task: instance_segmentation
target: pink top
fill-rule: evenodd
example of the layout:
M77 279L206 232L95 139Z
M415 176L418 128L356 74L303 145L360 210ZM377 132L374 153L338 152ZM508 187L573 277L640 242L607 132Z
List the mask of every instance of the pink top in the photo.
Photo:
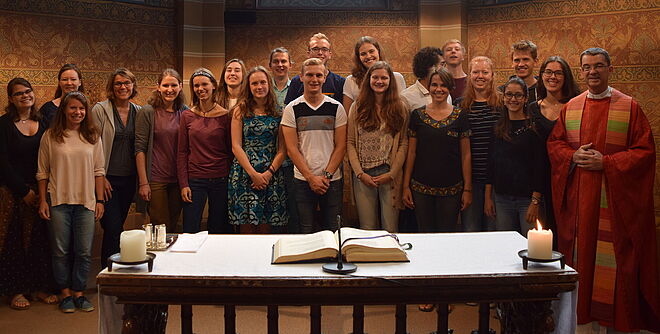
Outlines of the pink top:
M233 156L231 147L230 118L228 114L215 117L205 117L197 115L190 110L185 110L181 115L179 131L177 160L178 180L181 188L188 187L188 180L198 178L212 178L227 177Z
M177 175L178 173L176 164L177 156L177 145L180 120L180 113L174 112L168 112L162 109L154 110L152 162L151 167L151 182L172 183L177 182Z

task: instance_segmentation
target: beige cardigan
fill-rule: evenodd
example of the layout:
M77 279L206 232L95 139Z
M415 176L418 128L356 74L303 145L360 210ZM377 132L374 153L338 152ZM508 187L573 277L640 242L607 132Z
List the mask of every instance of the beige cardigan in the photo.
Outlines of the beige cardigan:
M390 156L391 165L390 170L393 180L391 184L393 191L393 203L396 208L400 209L404 209L402 198L403 167L407 153L408 143L407 129L409 118L409 114L404 115L404 125L401 131L394 136ZM358 155L360 142L358 132L358 127L356 123L356 118L357 112L356 107L357 103L353 103L350 110L348 118L347 145L347 153L350 166L357 176L363 172Z

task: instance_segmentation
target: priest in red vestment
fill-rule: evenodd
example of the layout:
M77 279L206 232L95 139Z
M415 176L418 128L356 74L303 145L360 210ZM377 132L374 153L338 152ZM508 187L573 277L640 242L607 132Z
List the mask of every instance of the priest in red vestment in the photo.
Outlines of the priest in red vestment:
M547 143L552 169L552 198L557 219L558 248L566 257L567 263L576 269L580 275L577 296L577 324L596 323L618 331L635 332L643 329L660 331L660 297L659 293L653 191L655 171L655 146L648 120L634 99L608 86L608 77L613 70L608 52L600 48L591 48L584 51L580 57L581 69L589 90L567 102Z

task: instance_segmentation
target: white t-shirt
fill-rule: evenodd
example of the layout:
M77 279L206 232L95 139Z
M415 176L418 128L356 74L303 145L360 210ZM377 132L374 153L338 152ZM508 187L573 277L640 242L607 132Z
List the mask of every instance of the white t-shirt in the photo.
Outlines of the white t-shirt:
M325 95L323 100L317 107L312 107L305 99L303 95L290 102L284 109L281 124L288 127L295 128L298 136L298 148L305 159L306 164L314 175L323 175L323 171L329 162L330 158L335 146L334 135L335 129L339 127L347 124L347 115L342 105L337 101ZM306 181L296 165L294 168L294 178ZM333 173L332 181L338 180L342 178L341 168L339 168Z
M359 95L360 88L357 84L355 78L350 74L346 79L343 88L343 94L348 97L355 101ZM403 75L398 72L394 72L394 77L398 87L399 94L406 88L406 84Z

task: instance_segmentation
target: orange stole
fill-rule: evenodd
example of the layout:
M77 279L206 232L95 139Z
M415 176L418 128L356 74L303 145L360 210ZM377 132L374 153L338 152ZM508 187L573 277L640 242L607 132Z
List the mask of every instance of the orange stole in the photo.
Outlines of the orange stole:
M594 318L613 320L614 310L614 296L616 277L616 263L612 233L612 226L611 211L608 207L606 191L606 180L603 176L601 187L597 242L591 305L591 313ZM632 98L623 94L616 89L612 89L612 94L608 112L607 128L603 155L608 155L625 149L626 145L632 102ZM587 95L586 91L568 102L565 119L568 144L576 150L580 147L580 132L582 116ZM573 259L577 265L578 236L576 232Z

